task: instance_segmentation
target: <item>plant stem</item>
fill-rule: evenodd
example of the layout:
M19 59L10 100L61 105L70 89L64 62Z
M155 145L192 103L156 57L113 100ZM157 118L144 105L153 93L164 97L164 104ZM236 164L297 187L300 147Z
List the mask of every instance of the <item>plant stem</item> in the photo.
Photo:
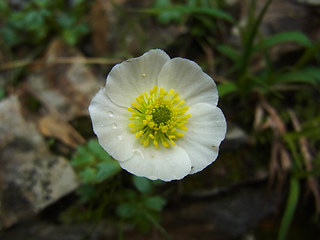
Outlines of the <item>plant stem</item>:
M282 218L279 232L277 240L285 240L287 235L287 233L291 223L296 207L298 201L300 189L299 183L297 178L292 176L290 179L290 185L289 194L286 207L285 212Z
M252 26L253 27L249 26L249 31L248 35L249 36L244 39L244 49L240 70L239 84L240 86L241 92L246 92L246 87L248 72L249 61L252 54L252 50L254 45L253 43L259 27L268 8L272 1L273 0L267 0L261 11L258 16L258 17L254 22ZM253 9L255 5L254 2L256 0L252 0L250 10L248 22L249 20L251 23L252 16L254 9Z
M158 231L164 236L166 240L172 240L171 236L170 236L164 228L149 214L147 213L145 213L146 216Z

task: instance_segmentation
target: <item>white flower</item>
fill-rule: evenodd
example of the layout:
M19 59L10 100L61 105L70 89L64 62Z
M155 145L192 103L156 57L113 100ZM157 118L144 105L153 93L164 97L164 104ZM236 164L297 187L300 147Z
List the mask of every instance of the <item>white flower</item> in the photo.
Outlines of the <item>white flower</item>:
M213 162L217 157L220 143L224 139L226 131L226 122L222 111L217 107L218 93L214 82L195 62L181 58L170 58L165 52L159 49L151 50L140 57L130 59L114 66L107 77L106 84L94 97L89 107L94 131L101 145L114 159L118 160L122 168L133 174L146 177L153 180L158 179L169 181L176 179L181 179L187 175L199 172Z

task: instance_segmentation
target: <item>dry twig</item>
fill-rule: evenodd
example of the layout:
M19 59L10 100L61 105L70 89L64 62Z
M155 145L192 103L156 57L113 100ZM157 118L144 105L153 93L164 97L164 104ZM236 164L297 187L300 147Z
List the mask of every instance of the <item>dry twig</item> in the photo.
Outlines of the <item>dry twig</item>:
M268 113L268 117L267 124L264 124L264 129L268 125L273 129L274 135L271 151L271 160L269 168L270 174L270 184L272 184L276 175L279 180L279 187L280 189L285 180L287 171L291 168L291 160L290 156L281 139L281 137L287 132L286 127L276 110L269 104L265 98L261 98L261 107ZM260 115L263 115L262 110L255 112ZM257 118L261 118L261 116L257 116Z
M122 61L121 59L100 58L93 58L73 57L65 57L63 58L56 58L52 60L20 60L2 63L0 66L0 70L8 70L16 68L28 66L32 65L53 64L72 64L76 63L81 64L94 64L109 65L116 64Z
M308 143L306 138L304 137L300 137L299 140L299 144L301 152L302 153L305 165L307 171L311 171L312 169L312 157L309 151ZM308 176L307 179L308 185L310 189L313 194L315 201L316 210L319 214L320 212L320 196L318 183L316 178L312 176ZM301 126L299 121L294 111L290 110L289 109L289 114L295 130L297 132L301 131Z

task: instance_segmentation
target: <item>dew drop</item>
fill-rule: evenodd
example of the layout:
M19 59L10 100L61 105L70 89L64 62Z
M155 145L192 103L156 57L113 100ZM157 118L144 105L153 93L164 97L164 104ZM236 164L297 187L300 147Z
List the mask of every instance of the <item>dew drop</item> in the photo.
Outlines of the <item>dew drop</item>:
M134 148L133 153L136 154L140 155L141 159L144 160L144 156L141 150L139 149L135 149Z
M108 115L109 117L113 117L114 115L115 114L111 111L108 111Z
M123 139L124 138L120 135L116 137L119 139L117 140L122 141Z
M117 129L117 124L113 123L111 125L113 129Z
M142 73L142 77L146 77L146 73Z

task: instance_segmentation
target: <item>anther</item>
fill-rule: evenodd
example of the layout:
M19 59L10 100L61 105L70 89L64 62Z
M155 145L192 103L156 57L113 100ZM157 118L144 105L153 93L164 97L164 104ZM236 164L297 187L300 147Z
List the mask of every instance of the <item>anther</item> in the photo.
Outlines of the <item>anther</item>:
M129 120L134 122L129 123L130 132L133 132L143 146L147 147L151 140L156 148L159 149L159 140L164 147L176 146L175 140L176 141L185 134L177 131L177 129L183 131L187 130L186 124L189 122L186 120L192 116L189 114L184 114L190 109L186 106L183 106L185 102L181 100L177 93L171 88L168 93L162 88L158 89L155 85L149 92L145 92L136 98L136 102L132 103L132 107L127 108L131 113Z

